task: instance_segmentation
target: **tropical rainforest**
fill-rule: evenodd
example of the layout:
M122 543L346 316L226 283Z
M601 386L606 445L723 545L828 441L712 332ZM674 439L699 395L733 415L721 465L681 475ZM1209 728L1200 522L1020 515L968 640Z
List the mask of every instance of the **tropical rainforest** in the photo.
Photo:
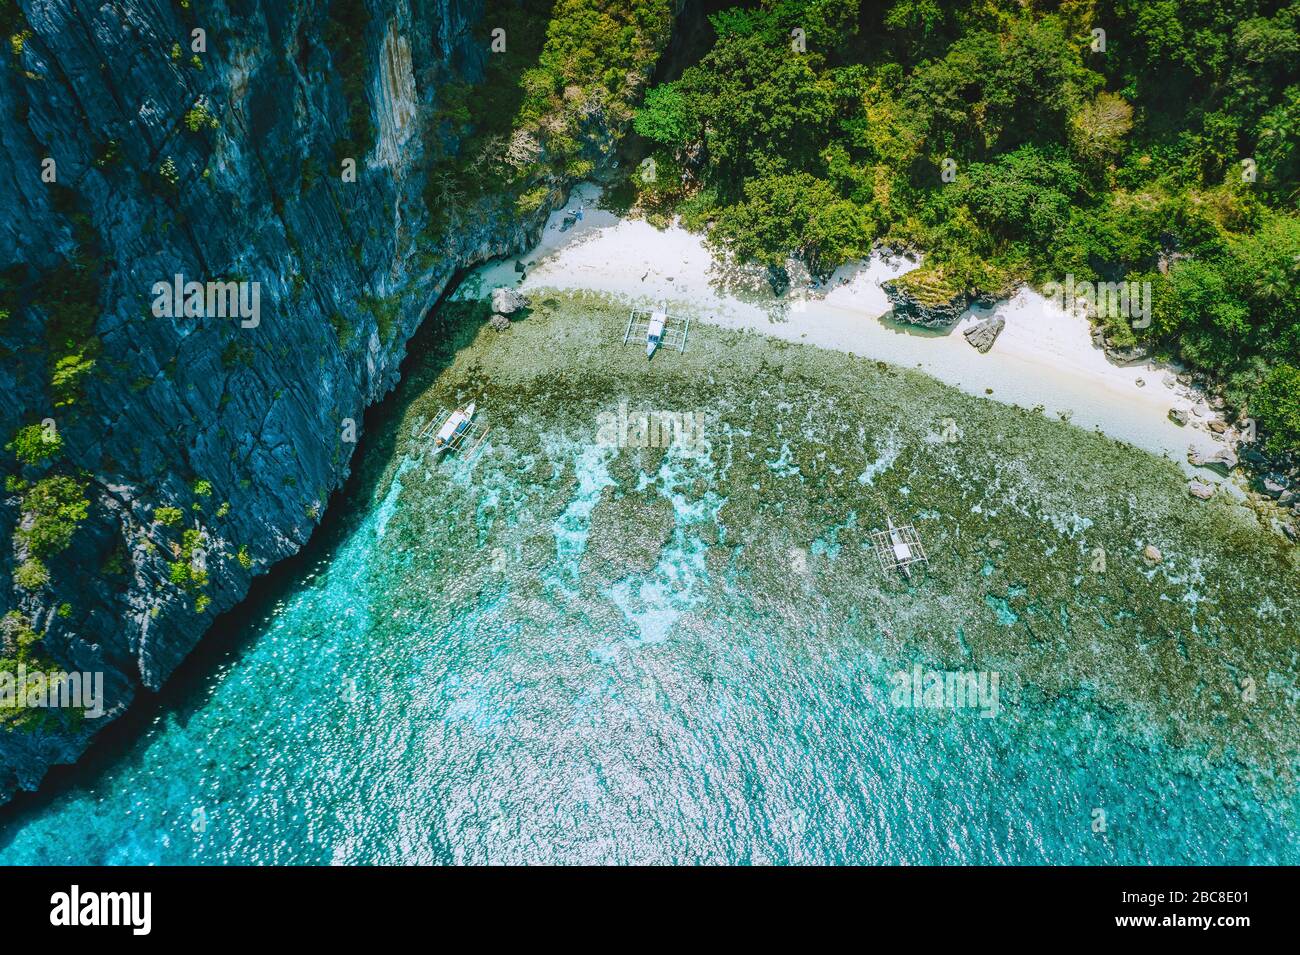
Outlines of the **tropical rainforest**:
M708 229L711 240L724 254L778 268L794 256L818 276L867 253L877 240L924 253L923 266L905 278L918 294L938 301L1053 281L1151 281L1152 321L1141 329L1122 319L1103 318L1109 342L1181 360L1218 380L1230 405L1253 416L1271 452L1300 449L1300 1L1270 0L770 0L711 14L712 43L698 62L647 92L634 124L652 150L637 177L639 200L652 215L680 214L687 224Z

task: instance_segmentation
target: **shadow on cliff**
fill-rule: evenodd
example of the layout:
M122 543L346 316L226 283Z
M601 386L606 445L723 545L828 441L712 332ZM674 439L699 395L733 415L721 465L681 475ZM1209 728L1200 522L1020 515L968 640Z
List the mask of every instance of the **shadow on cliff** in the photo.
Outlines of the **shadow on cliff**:
M462 272L453 279L408 344L396 388L368 410L348 480L331 495L325 515L306 546L253 581L244 600L217 618L201 641L156 694L141 689L128 711L104 728L75 764L52 766L36 792L18 792L8 804L0 807L0 848L7 847L25 819L35 815L70 792L93 788L110 768L126 763L157 721L166 718L184 725L207 705L218 683L210 678L224 665L237 663L248 652L275 605L296 595L312 566L329 561L365 517L389 471L399 441L399 426L408 409L479 333L486 311L476 311L468 318L463 310L440 308L464 278Z

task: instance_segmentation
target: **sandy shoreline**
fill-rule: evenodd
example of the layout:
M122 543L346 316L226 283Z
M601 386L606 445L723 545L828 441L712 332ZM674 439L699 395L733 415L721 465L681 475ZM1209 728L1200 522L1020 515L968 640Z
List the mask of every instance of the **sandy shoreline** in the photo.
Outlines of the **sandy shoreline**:
M599 189L587 184L574 191L566 210L582 210L584 218L563 229L566 212L553 214L538 245L521 258L527 270L521 281L513 259L485 266L456 295L462 297L487 296L495 286L507 285L534 296L544 290L594 290L622 296L644 306L666 302L672 311L706 322L846 352L920 370L967 393L1025 407L1034 407L1172 459L1203 480L1216 480L1214 473L1186 464L1190 445L1211 453L1224 445L1210 431L1176 425L1167 417L1170 408L1192 409L1194 402L1165 369L1149 363L1117 367L1091 341L1087 319L1068 314L1032 290L1023 290L992 308L968 311L950 332L938 333L896 323L887 317L891 305L880 284L914 267L909 260L876 256L863 265L845 265L818 289L795 289L776 299L754 271L729 269L714 260L701 237L676 225L660 231L643 220L623 219L596 207ZM989 353L981 355L965 341L961 330L993 311L1005 318L1007 326ZM1214 413L1202 405L1199 420L1208 420Z

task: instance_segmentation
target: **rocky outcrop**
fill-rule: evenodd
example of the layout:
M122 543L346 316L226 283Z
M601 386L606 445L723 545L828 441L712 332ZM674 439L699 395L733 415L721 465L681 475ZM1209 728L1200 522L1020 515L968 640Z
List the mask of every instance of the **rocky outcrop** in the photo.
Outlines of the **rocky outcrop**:
M25 426L48 421L59 436L58 457L28 465L3 452L6 490L0 498L0 612L18 613L40 637L41 652L68 669L105 672L108 718L19 731L0 726L0 797L37 784L50 763L71 761L140 687L158 688L220 613L243 598L252 579L306 543L331 494L346 478L365 409L395 385L406 342L459 269L529 247L571 183L556 174L528 184L532 201L521 207L512 194L460 200L450 216L429 197L434 157L455 156L466 129L447 119L447 91L483 81L489 48L478 32L484 0L248 0L239 4L21 0L0 65L0 432L0 445ZM49 581L27 589L7 584L28 552L10 541L31 510L25 487L56 472L83 484L88 505L68 545L46 559ZM214 314L212 287L226 284L257 304L256 314ZM195 310L160 291L201 283ZM612 139L594 129L588 139L594 160Z
M970 326L964 330L963 334L966 340L982 354L987 353L1005 327L1005 319L1000 316L991 316L986 319Z
M945 283L942 276L927 272L922 268L882 283L882 288L890 300L894 317L898 320L929 328L950 329L972 305L990 306L997 300L994 295L950 288Z
M491 305L493 312L503 315L510 315L526 307L528 301L523 294L514 289L507 287L498 287L491 292Z
M893 318L927 328L945 329L950 328L960 320L961 316L974 300L972 296L960 293L945 301L929 302L922 300L910 290L896 284L896 279L883 282L881 287L889 298L893 309Z

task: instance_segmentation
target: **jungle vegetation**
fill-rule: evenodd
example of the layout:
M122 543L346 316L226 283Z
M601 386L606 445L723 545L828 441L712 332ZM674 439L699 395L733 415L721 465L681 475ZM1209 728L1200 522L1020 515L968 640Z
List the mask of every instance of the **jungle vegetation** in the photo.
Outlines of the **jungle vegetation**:
M779 268L793 255L820 276L868 252L878 238L924 252L924 264L906 279L940 298L1062 280L1153 282L1153 321L1147 330L1109 319L1105 333L1116 346L1144 345L1222 380L1230 404L1255 416L1273 451L1300 448L1300 228L1300 1L1274 0L765 0L712 15L712 48L678 79L649 89L634 126L651 143L654 176L638 175L639 201L653 214L679 213L727 254Z

